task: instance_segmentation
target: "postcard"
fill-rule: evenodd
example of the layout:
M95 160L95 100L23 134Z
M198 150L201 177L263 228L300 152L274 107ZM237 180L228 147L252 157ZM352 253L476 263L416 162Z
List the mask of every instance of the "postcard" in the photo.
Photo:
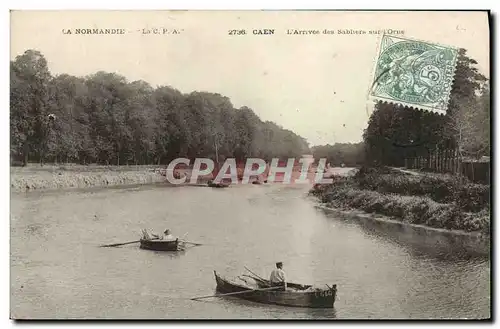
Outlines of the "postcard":
M10 70L10 181L11 185L10 252L10 318L16 320L60 319L225 320L354 320L491 319L490 164L491 149L490 90L490 17L488 11L338 11L328 10L198 11L190 10L136 11L18 11L11 11Z

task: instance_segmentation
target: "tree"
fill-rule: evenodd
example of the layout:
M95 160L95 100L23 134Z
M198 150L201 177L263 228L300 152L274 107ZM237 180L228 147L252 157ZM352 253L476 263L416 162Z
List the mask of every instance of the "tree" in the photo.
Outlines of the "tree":
M11 111L11 127L13 134L11 148L13 147L17 156L21 155L25 164L28 160L28 157L30 153L42 163L47 147L47 140L50 128L50 123L47 119L48 112L49 92L49 84L51 77L46 60L42 54L38 51L32 50L27 50L24 54L17 56L10 66L11 72L11 102L15 111Z
M465 49L460 49L457 64L453 86L449 104L449 109L447 115L448 119L443 130L443 137L450 141L449 146L453 148L459 148L459 140L463 138L457 128L457 123L473 114L465 114L464 111L475 111L475 103L479 93L487 81L486 77L478 71L476 67L477 61L468 57ZM489 123L487 129L489 132Z
M177 155L185 156L187 151L187 145L189 142L189 135L187 131L187 125L184 114L181 110L181 104L183 101L184 97L179 91L169 87L162 86L153 91L153 95L155 106L155 119L156 125L154 128L154 141L156 157L156 162L160 163L171 160Z
M455 109L454 115L450 118L449 127L455 137L459 153L461 157L472 157L476 158L489 153L490 144L489 133L490 118L489 111L490 106L489 101L489 90L487 87L480 96L476 96L463 100L461 104Z
M335 166L339 166L343 164L349 167L358 166L364 164L364 143L337 143L333 145L328 144L324 145L316 146L312 148L313 157L317 160L322 158L326 158L329 164Z
M144 81L129 82L126 78L115 73L100 71L85 77L76 77L66 74L51 77L45 58L38 51L28 50L11 63L11 157L15 159L63 162L74 161L85 164L94 162L102 164L133 164L166 163L176 157L215 157L215 144L221 158L237 156L240 160L251 156L282 157L302 154L308 147L305 139L271 122L262 122L252 110L246 107L235 109L228 97L215 93L195 91L186 95L169 86L161 86L154 88Z
M48 151L50 159L57 162L62 161L74 161L78 159L83 149L87 149L90 145L86 145L86 138L88 122L85 112L85 97L87 90L84 79L74 77L66 74L63 74L52 78L49 86L50 92L50 112L56 116L57 120L54 120L49 136Z

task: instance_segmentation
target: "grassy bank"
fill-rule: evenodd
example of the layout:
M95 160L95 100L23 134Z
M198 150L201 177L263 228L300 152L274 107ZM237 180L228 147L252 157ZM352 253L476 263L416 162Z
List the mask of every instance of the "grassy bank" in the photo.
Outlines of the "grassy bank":
M429 227L472 232L489 232L490 210L489 186L461 182L455 177L447 175L427 174L410 175L384 168L386 169L362 169L355 175L351 177L337 177L331 185L316 185L310 193L316 196L327 206L344 210L355 209L370 213L379 214L406 223L424 225Z
M96 166L66 165L62 166L46 165L42 167L34 165L25 167L11 167L11 191L14 192L74 188L81 188L111 186L160 183L166 181L164 177L152 166Z

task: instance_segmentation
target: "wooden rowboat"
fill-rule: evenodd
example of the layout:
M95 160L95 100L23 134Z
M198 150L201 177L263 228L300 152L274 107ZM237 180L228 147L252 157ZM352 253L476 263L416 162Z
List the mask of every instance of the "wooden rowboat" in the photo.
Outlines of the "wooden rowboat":
M229 187L229 184L221 183L215 183L211 181L210 181L206 184L210 187L217 188L225 188Z
M179 251L184 250L184 245L181 241L177 240L163 240L141 239L140 242L140 248L143 249L159 251Z
M290 284L286 291L254 290L260 288L253 288L235 283L221 277L214 271L215 278L217 286L216 287L217 291L221 293L231 293L249 291L246 293L236 294L233 296L243 299L260 303L286 306L312 308L333 308L336 296L337 290L335 285L328 289L315 289L311 287L304 289L300 289L305 286L298 284Z

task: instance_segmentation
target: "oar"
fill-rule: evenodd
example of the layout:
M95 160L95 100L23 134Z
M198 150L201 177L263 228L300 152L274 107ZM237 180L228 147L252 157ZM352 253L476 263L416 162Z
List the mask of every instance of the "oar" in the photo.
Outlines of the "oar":
M262 280L254 276L245 274L243 274L241 275L249 278L252 278L254 280L262 281Z
M333 291L334 290L335 290L336 301L337 300L339 300L338 294L336 293L336 289L332 289L334 288L332 287L331 287L327 284L325 283L328 288Z
M238 276L238 280L239 279L244 282L246 282L244 283L248 285L249 284L248 281L240 276Z
M262 282L267 284L268 281L266 281L257 277L249 275L244 274L241 276L244 276L250 278L251 278L256 281Z
M190 244L197 246L200 246L204 244L196 243L192 242L183 240L180 240L178 241Z
M271 290L282 289L282 287L271 287L273 288L258 289L254 289L237 292L228 293L224 294L219 294L206 296L191 298L191 300L197 300L206 298L219 297L234 295L242 294L257 291L267 291Z
M135 243L137 243L141 241L139 240L135 240L137 241L132 241L123 243L119 243L104 245L99 246L101 247L114 247L124 245Z
M99 246L101 247L114 247L124 245L136 243L140 242L142 240L135 240L137 241L132 241L123 243L119 243L104 245ZM153 238L155 239L150 239L153 240L157 240L157 238Z
M245 276L255 279L253 280L259 279L257 280L264 281L266 283L270 282L269 281L264 279L253 272L246 267L244 268L248 270L248 271L254 275L255 276L251 276L243 274L243 276ZM312 285L303 285L299 284L305 289L312 287Z
M268 281L264 279L258 275L253 272L245 266L244 265L245 269L258 278L264 281Z

